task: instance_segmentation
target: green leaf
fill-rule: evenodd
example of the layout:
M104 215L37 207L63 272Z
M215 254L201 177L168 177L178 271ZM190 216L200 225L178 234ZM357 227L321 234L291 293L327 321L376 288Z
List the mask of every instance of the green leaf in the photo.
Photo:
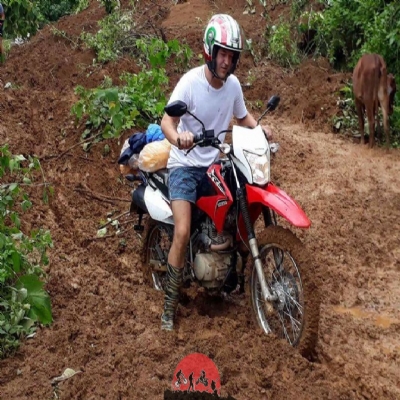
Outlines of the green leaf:
M17 228L20 228L20 219L17 213L12 213L10 217L11 217L11 219Z
M115 104L118 100L118 89L116 88L110 88L105 90L105 97L107 101L109 104L114 102Z
M19 252L15 251L12 253L13 269L16 273L20 272L21 260L21 255Z
M15 190L18 186L18 184L14 182L15 183L11 183L9 186L9 191L11 192Z
M17 283L17 288L21 288L25 287L27 290L27 296L26 301L32 306L28 314L32 319L32 315L36 316L37 320L43 324L50 324L52 320L51 304L49 296L43 289L43 284L36 275L25 275L20 278Z
M123 124L123 115L124 114L120 113L115 115L112 117L112 123L117 131L118 131L122 128Z
M23 211L25 211L30 208L32 207L32 203L28 200L24 200L21 204L21 207Z
M19 162L24 161L27 159L22 155L16 155L14 158L15 160Z

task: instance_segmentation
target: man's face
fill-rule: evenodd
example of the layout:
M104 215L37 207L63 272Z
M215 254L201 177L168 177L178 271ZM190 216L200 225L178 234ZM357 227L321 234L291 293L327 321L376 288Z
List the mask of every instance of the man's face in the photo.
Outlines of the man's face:
M217 53L216 62L216 72L219 77L223 79L225 79L233 63L234 52L233 51L222 48L221 47Z

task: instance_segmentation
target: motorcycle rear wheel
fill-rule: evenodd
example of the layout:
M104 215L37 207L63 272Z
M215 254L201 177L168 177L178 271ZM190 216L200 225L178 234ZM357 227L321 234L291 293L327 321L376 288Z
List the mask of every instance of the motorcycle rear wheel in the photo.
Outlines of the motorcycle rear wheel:
M151 220L146 223L148 224L144 242L144 254L142 267L143 271L143 275L145 282L157 290L164 291L166 283L166 274L168 254L172 243L173 229L167 225L156 223Z
M264 232L259 241L260 256L266 281L273 293L277 295L278 299L268 304L263 300L257 271L254 266L250 280L251 301L258 324L266 334L274 334L281 338L286 339L288 343L299 349L302 355L310 359L314 358L314 351L318 336L318 330L320 306L320 301L314 268L310 256L303 244L290 230L277 226L269 226Z

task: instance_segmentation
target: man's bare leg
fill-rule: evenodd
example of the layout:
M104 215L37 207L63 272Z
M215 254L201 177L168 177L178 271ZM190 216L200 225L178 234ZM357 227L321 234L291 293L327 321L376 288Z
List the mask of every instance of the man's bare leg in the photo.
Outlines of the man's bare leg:
M190 235L191 209L191 203L183 200L173 200L171 204L174 220L174 236L168 258L167 273L167 283L165 293L164 311L161 318L161 329L170 331L173 330L173 320L178 303L179 297L179 290L183 282L183 271L185 260L186 250Z

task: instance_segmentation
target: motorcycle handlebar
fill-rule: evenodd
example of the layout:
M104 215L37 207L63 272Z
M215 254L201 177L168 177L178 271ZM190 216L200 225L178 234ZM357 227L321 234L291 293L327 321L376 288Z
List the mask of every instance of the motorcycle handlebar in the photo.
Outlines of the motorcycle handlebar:
M196 144L203 140L203 135L194 135L193 144ZM178 138L177 141L178 148L181 149L181 145L180 138Z

